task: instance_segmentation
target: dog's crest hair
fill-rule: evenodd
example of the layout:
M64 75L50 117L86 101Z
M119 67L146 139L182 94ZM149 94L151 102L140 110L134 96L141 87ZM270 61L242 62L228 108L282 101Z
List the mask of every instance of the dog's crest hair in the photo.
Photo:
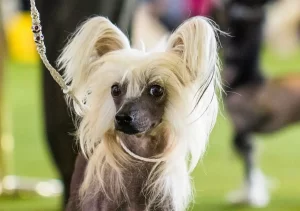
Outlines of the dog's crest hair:
M192 197L192 191L189 174L196 166L199 159L204 152L208 138L216 119L218 108L216 93L216 88L219 84L219 72L216 35L214 25L207 19L200 17L193 18L183 23L170 37L164 50L158 50L161 52L145 52L131 49L127 38L119 29L106 19L102 17L95 17L85 22L76 33L63 52L58 62L61 69L65 69L64 78L71 86L76 97L86 104L87 109L83 111L75 106L75 110L81 119L77 133L82 152L89 160L80 194L82 200L88 200L100 192L105 193L107 197L113 200L117 200L121 197L127 197L122 174L123 169L138 162L128 155L121 147L113 124L116 111L110 92L111 86L116 82L128 82L127 97L136 97L141 94L143 86L150 82L162 83L167 91L167 103L161 126L152 133L165 133L171 147L158 157L165 159L154 166L146 184L144 190L148 198L147 210L154 206L161 206L171 196L172 210L181 211L186 209Z

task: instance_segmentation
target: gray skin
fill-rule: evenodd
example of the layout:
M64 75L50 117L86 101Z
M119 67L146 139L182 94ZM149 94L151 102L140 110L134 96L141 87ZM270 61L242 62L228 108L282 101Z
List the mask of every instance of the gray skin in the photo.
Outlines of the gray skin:
M144 90L140 97L133 99L128 99L125 97L126 91L126 85L120 85L116 84L112 86L111 90L117 112L115 116L115 127L119 136L127 147L133 152L144 157L150 157L162 153L166 146L166 134L161 133L159 136L153 137L147 134L153 129L161 123L167 98L167 94L163 88L157 85L149 85ZM112 201L106 198L103 193L99 193L91 200L81 205L78 196L78 190L84 178L84 171L88 161L81 155L79 155L76 163L71 186L71 196L67 207L67 211L140 211L145 210L145 206L147 202L147 196L142 193L143 185L146 181L153 164L151 163L140 162L124 170L124 177L126 188L130 202L122 201ZM157 211L169 211L173 210L169 204L164 204L164 208L157 207L150 209ZM165 207L170 207L169 209Z

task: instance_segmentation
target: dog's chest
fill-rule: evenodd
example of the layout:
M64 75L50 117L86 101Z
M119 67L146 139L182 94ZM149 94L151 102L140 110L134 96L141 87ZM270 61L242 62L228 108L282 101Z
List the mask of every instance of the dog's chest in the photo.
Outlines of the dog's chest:
M173 209L159 208L158 206L146 210L147 198L146 194L143 192L143 188L146 181L148 177L148 175L152 168L152 164L141 164L138 166L132 167L131 169L127 169L127 173L124 176L125 186L128 196L128 200L124 200L119 202L108 199L101 193L91 201L85 205L82 211L170 211ZM164 208L167 204L163 204Z

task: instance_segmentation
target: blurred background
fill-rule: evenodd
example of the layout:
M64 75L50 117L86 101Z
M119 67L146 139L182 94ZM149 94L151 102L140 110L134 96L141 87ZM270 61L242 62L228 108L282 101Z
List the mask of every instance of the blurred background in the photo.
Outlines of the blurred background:
M90 0L86 1L52 0L37 0L37 6L40 10L46 45L50 62L54 64L69 34L74 31L77 25L88 17L97 14L107 16L131 38L133 47L150 49L156 46L185 19L198 15L210 17L226 32L233 36L220 37L223 46L220 50L223 66L223 83L228 95L224 94L219 117L210 140L206 154L193 174L196 187L196 200L191 210L227 211L251 211L259 208L248 205L233 205L227 201L228 193L238 188L247 181L248 170L243 152L256 147L256 166L260 166L267 178L271 199L268 205L263 206L262 211L300 211L300 124L300 4L299 0L181 0ZM68 186L72 172L77 149L75 142L69 134L74 131L61 91L40 62L32 36L28 0L0 0L0 136L0 211L60 211L68 197ZM242 96L239 90L247 96L240 105L251 105L249 109L242 112L242 121L237 121L235 105L231 105L230 96ZM247 125L257 111L267 115L268 121L260 118L255 126L243 127L239 124ZM254 139L248 148L249 143L238 138L241 133ZM257 90L251 94L246 90ZM277 121L282 124L273 126ZM266 122L272 126L263 126Z

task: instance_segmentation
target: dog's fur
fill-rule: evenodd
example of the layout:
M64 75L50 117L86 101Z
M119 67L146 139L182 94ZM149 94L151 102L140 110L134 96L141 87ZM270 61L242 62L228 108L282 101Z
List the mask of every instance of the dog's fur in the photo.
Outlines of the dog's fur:
M128 210L132 211L151 210L166 210L182 211L186 209L192 198L192 190L189 172L194 169L199 159L205 150L206 143L216 118L218 108L215 88L218 84L218 67L217 44L214 27L210 21L199 17L193 18L182 24L170 37L164 50L155 52L144 52L130 48L129 41L123 33L106 19L101 17L95 17L84 23L64 50L59 60L60 67L65 70L64 76L78 99L86 104L84 110L74 104L75 112L80 116L80 121L77 134L82 152L78 159L77 166L75 170L71 196L68 210L110 210ZM139 156L158 159L155 163L147 162L133 158L121 147L122 142L132 152Z

